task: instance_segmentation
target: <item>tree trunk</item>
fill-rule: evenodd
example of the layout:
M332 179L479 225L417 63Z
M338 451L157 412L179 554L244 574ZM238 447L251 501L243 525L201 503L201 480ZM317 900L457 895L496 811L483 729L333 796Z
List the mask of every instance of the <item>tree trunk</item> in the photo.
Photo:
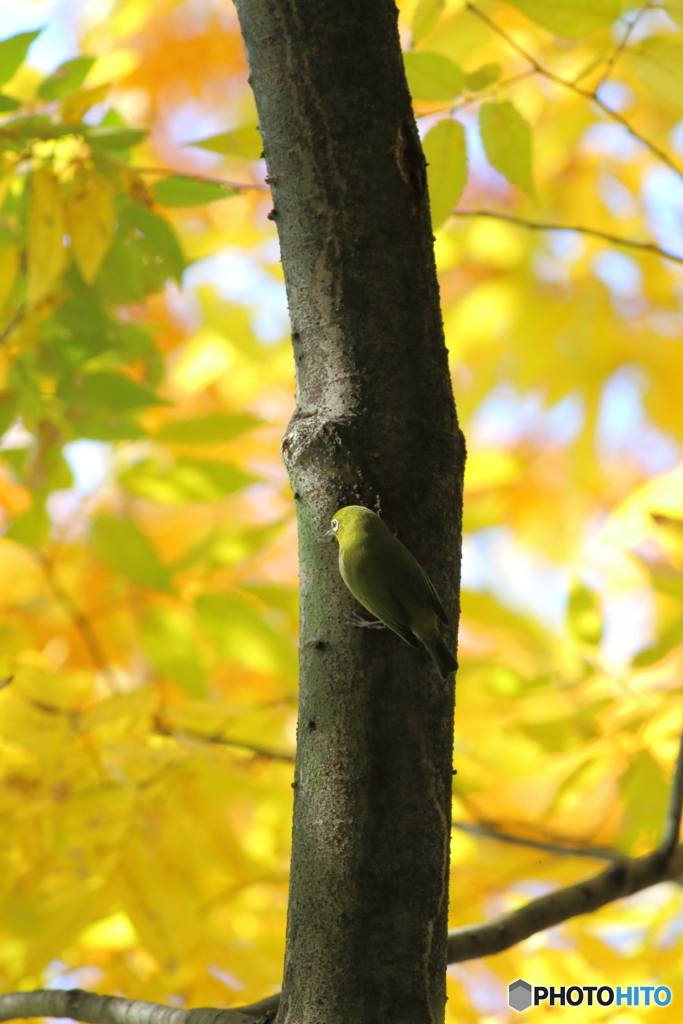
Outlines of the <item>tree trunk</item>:
M438 1024L444 1017L454 680L442 681L424 650L412 650L393 633L355 629L348 619L359 608L339 577L336 541L322 537L335 510L347 504L363 504L379 512L430 574L455 627L457 623L464 444L456 419L441 321L424 164L403 69L393 0L237 0L273 194L289 303L297 378L297 407L281 445L298 509L301 591L300 698L291 877L284 987L277 1021L295 1024Z

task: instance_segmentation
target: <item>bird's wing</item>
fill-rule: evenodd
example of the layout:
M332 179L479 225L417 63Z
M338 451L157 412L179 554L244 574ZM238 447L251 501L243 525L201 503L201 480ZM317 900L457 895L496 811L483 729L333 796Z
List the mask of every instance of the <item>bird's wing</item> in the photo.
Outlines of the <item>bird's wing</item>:
M392 580L384 575L381 570L374 572L370 591L362 574L357 571L358 566L353 559L344 558L344 553L340 550L339 562L341 574L348 588L359 603L411 646L419 648L419 642L411 632L408 614L396 597Z
M445 611L438 595L430 579L419 564L418 565L421 573L427 585L431 606L436 614L443 624L449 625L449 619Z
M423 568L401 542L396 537L395 540L407 557L401 557L400 562L405 574L406 582L424 603L430 607L445 625L449 625L449 620L434 586Z

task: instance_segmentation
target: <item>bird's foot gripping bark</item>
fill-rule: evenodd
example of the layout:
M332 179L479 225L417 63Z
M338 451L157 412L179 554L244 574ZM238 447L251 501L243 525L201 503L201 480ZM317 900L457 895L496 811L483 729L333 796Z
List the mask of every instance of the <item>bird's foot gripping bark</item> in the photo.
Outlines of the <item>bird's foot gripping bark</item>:
M357 613L355 611L348 621L354 626L359 628L376 629L384 629L389 628L380 620L367 620Z

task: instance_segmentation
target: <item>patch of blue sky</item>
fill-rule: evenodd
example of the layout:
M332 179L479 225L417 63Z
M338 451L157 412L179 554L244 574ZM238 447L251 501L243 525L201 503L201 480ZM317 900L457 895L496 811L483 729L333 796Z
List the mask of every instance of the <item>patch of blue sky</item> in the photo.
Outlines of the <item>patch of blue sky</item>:
M630 105L633 100L634 95L631 89L623 83L615 80L608 80L603 82L598 91L598 97L602 102L615 111L620 112Z
M224 160L223 155L189 145L194 142L203 140L220 133L241 127L244 119L237 116L234 123L227 123L233 120L225 115L230 112L230 104L220 111L209 109L197 99L189 99L168 111L165 123L166 129L174 145L182 149L182 155L187 159L191 159L198 169L209 171L219 166Z
M253 254L246 254L241 250L227 248L216 254L193 263L184 273L184 286L188 289L211 283L227 301L251 308L253 328L259 340L266 344L273 344L281 340L288 333L289 325L285 286L268 273L263 264L270 261L274 247L267 246L264 261L261 250L255 250Z
M548 444L566 446L576 439L584 423L584 409L582 400L579 395L569 394L550 406L546 406L542 393L538 391L520 393L511 383L503 383L498 386L483 400L470 419L467 430L468 440L476 447L513 447L525 439Z
M647 419L642 397L647 385L647 380L642 370L632 365L621 366L606 382L601 396L596 429L596 445L599 457L605 464L623 456L633 460L640 469L648 475L653 476L669 471L679 464L681 457L681 449L671 436L658 429Z
M680 32L680 28L667 14L663 5L659 7L652 7L640 16L637 24L629 36L629 47L652 35ZM633 7L628 18L629 22L638 15L641 5ZM623 32L618 34L619 42L623 37Z
M49 73L62 63L79 53L78 28L87 0L42 0L41 4L29 0L0 0L0 34L3 39L22 32L43 28L40 35L31 46L28 56L29 63L44 73Z
M589 126L583 134L579 144L582 151L589 155L604 156L616 161L626 163L632 161L638 156L640 145L621 125L609 120L600 120Z
M463 964L449 965L448 974L459 981L466 990L470 1001L475 1012L482 1019L491 1022L507 1019L508 1002L507 998L508 994L507 985L483 961L473 960Z
M73 489L80 497L89 495L102 485L111 472L113 464L113 451L110 443L85 439L79 439L65 445L63 451L64 457L73 475Z
M554 255L570 263L574 263L584 255L586 245L584 239L579 232L563 231L548 231L542 233L544 244Z
M496 526L468 534L463 539L462 584L464 589L490 592L502 606L518 612L530 614L547 627L558 630L563 626L569 586L569 570L553 565L537 553L518 544L510 527Z
M662 913L667 904L674 898L680 897L680 889L671 882L665 882L624 898L619 902L627 916L629 912L638 916L633 920L621 918L617 921L599 922L589 926L589 931L607 945L623 956L632 957L638 954L649 939L657 915Z
M101 980L103 973L98 966L87 966L74 968L62 961L56 960L50 962L44 972L44 979L45 987L50 989L67 990L76 988L93 989Z
M642 188L642 197L645 207L648 225L657 242L664 248L683 256L683 180L669 168L657 166L650 169L644 177Z
M625 184L613 175L600 171L598 178L598 192L602 201L613 216L623 220L633 219L638 216L639 206L635 197Z
M616 295L623 298L640 295L642 288L643 275L640 267L636 260L622 252L614 250L602 250L595 255L592 260L593 273L600 280Z
M623 671L629 665L636 654L654 641L654 631L656 620L656 615L651 596L645 589L634 589L630 591L618 592L611 590L608 595L603 595L603 635L601 643L601 654L606 667L615 672Z

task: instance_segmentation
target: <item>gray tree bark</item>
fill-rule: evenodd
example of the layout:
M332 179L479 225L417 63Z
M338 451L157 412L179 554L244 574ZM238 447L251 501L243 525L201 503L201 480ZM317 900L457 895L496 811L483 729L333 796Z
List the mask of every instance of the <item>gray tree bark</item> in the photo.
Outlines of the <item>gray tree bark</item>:
M464 444L456 419L441 321L424 163L403 69L393 0L237 0L267 161L288 296L297 379L296 410L281 444L298 510L301 591L300 702L286 964L278 1021L294 1024L438 1024L444 1017L454 695L453 678L443 683L425 652L411 649L392 633L354 629L348 619L358 607L338 575L336 542L322 536L337 508L358 503L378 511L430 574L450 616L454 644L458 610Z

